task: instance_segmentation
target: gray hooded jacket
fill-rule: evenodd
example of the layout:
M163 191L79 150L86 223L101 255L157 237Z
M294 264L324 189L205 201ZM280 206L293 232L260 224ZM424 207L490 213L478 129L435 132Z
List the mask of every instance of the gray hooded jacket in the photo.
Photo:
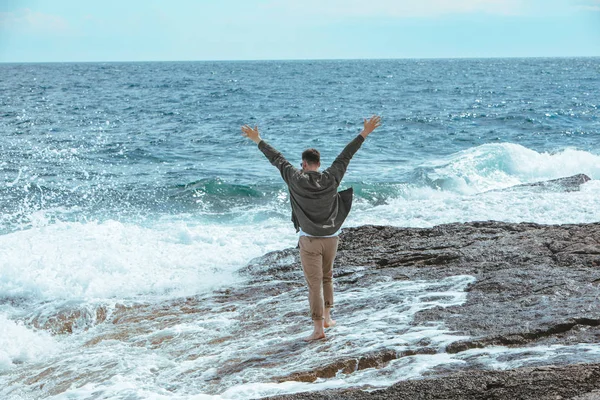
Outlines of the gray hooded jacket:
M330 167L321 172L313 171L302 171L294 167L285 159L283 155L263 140L257 144L259 148L272 164L279 169L282 177L288 186L292 211L292 220L297 232L300 228L308 234L315 236L324 236L331 235L338 231L349 213L352 202L352 188L337 193L337 189L345 173L350 160L365 140L361 135L357 135L344 149L335 160Z

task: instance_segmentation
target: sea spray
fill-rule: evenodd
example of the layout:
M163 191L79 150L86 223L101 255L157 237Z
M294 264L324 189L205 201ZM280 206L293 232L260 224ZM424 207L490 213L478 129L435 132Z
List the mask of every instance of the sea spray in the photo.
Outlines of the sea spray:
M0 373L25 364L41 362L48 357L57 353L60 349L59 345L48 332L32 329L19 322L8 319L5 315L0 314Z
M166 218L144 226L114 221L80 223L60 222L46 226L0 235L0 297L24 297L37 300L72 299L130 299L149 296L183 296L209 291L220 286L236 284L240 278L233 273L250 258L294 243L294 232L278 221L266 222L261 229L248 225L201 224L177 219ZM270 239L276 233L282 240L277 242Z

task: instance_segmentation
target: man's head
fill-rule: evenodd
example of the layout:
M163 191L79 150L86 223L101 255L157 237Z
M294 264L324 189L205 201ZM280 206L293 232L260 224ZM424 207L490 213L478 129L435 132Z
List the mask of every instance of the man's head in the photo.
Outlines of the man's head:
M320 166L320 155L319 151L313 148L305 150L302 154L302 168L305 170L310 170L317 171Z

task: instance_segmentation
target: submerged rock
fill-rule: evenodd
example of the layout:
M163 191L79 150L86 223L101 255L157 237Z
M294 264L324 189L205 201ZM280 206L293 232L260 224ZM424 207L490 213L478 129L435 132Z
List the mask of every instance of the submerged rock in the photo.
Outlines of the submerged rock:
M575 191L579 191L581 185L591 180L591 178L584 174L578 174L576 175L550 180L531 183L517 185L501 190L502 191L509 191L523 189L530 191L534 189L549 191L570 192Z
M81 306L77 304L66 304L58 310L53 309L49 310L43 308L36 313L31 319L30 323L37 329L43 329L55 334L71 334L75 332L88 329L93 326L103 323L107 318L107 308L101 305L96 307L90 306Z

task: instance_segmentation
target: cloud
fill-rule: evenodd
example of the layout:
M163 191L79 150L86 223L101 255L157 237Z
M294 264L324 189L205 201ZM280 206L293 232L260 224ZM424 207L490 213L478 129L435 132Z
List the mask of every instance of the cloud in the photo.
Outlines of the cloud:
M58 16L46 14L28 9L23 9L12 12L0 12L0 28L19 31L19 32L42 33L63 33L69 30L69 23L65 18Z
M589 0L580 3L575 7L579 10L586 11L600 12L600 0Z
M588 0L577 5L577 9L579 10L588 11L600 11L600 0Z
M290 2L286 0L274 0L263 5L264 9L273 12L289 14L301 17L307 16L336 17L392 17L396 18L423 17L434 17L452 14L467 14L480 13L502 15L511 15L520 14L526 5L526 0L396 0L305 0L301 2Z

